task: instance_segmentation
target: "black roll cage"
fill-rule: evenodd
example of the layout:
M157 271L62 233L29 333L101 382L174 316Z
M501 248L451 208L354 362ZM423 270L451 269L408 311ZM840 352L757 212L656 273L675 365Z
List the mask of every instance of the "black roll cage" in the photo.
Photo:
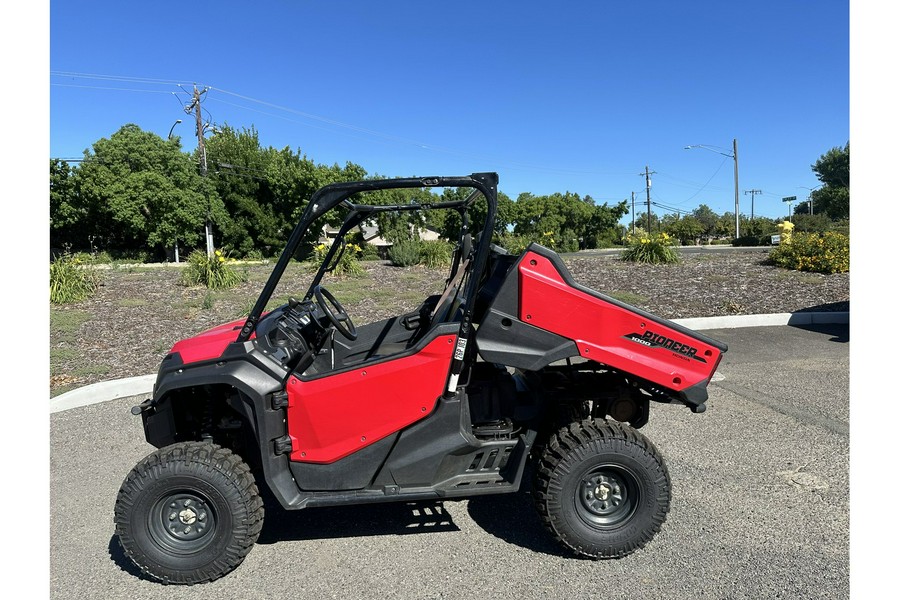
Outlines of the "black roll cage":
M238 335L236 342L241 343L249 340L290 261L296 254L309 227L321 216L341 204L350 209L338 234L338 239L342 239L349 230L375 214L383 212L441 209L458 209L464 222L460 235L467 233L466 209L481 195L485 197L488 208L481 234L475 249L475 259L471 266L470 281L479 282L487 262L497 207L497 186L499 179L497 173L487 172L467 176L382 179L337 183L324 186L313 194L288 240L286 246ZM464 200L430 203L413 202L401 205L369 205L352 203L349 199L358 193L390 189L429 188L433 187L472 188L473 192ZM461 372L470 331L477 285L468 285L457 347L450 373L457 375ZM332 244L305 296L308 300L324 275L326 269L341 244ZM458 262L454 262L453 271L457 268Z

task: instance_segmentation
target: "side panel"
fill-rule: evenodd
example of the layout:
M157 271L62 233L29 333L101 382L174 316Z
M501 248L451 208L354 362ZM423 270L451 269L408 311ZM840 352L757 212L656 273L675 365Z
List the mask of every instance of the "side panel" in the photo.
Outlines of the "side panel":
M721 345L715 345L698 334L692 334L660 318L638 313L619 303L605 299L602 295L569 285L552 259L529 250L519 263L519 318L524 322L575 341L581 356L637 376L678 392L707 380L712 376L724 349Z
M300 462L329 463L336 461L430 415L438 398L444 392L457 335L444 335L437 337L416 353L307 381L292 376L288 382L288 431L292 444L291 460Z

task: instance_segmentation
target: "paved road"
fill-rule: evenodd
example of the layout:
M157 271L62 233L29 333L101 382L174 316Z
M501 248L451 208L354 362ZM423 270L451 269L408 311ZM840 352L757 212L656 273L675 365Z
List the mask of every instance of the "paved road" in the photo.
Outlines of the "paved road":
M566 598L718 599L729 598L847 598L849 594L848 422L849 402L849 330L847 324L810 327L763 327L705 332L731 346L718 372L724 377L711 386L708 412L697 416L677 406L655 405L645 431L666 457L674 484L672 510L660 534L644 549L622 560L595 562L568 557L544 534L525 493L441 504L391 505L335 509L312 509L289 514L269 509L261 539L243 564L227 578L197 588L165 587L140 578L122 556L113 533L112 513L116 492L124 476L151 448L144 443L138 419L129 414L130 402L118 400L51 414L51 490L50 557L52 598L68 599L289 598Z

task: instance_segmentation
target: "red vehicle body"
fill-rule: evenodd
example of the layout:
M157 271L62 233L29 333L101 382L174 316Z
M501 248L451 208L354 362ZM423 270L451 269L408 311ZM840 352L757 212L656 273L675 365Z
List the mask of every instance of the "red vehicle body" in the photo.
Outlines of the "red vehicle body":
M221 577L239 564L260 534L264 510L260 488L284 509L395 501L442 500L516 491L530 478L537 511L549 532L574 553L594 558L619 558L645 545L661 527L670 504L670 478L660 453L638 430L648 421L651 402L682 403L694 412L704 412L709 382L727 348L722 343L577 284L556 252L534 243L517 256L490 243L496 207L497 175L485 173L468 176L365 181L329 185L314 194L250 315L175 344L162 363L152 398L132 410L142 418L147 441L158 448L125 477L116 505L117 534L125 551L146 574L166 583L198 583ZM427 297L415 311L357 327L336 298L320 284L339 258L348 232L383 213L450 209L462 217L457 248L443 294ZM266 312L267 304L305 234L322 215L338 207L347 212L342 228L304 297ZM473 192L463 200L379 206L354 202L369 191L422 188L469 188ZM476 201L485 204L485 222L471 229L467 214Z

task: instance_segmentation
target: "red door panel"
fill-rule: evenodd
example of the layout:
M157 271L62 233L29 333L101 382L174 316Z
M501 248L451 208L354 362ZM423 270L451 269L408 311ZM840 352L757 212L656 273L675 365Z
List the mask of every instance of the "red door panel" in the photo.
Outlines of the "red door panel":
M292 377L288 380L288 430L292 443L291 461L331 463L373 443L431 414L445 387L456 340L456 335L444 335L436 338L415 354L308 381Z

